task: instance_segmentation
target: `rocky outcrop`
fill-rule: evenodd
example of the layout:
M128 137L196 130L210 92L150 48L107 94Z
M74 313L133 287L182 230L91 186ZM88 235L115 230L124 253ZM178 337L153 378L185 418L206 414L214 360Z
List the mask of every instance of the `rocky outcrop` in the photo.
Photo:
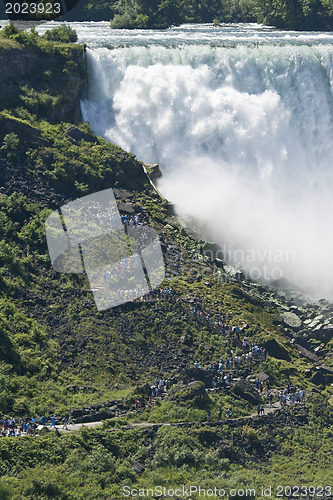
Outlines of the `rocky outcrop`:
M276 358L285 360L286 361L290 361L291 359L290 355L285 347L276 340L274 339L270 339L263 343L263 347L266 348L270 355Z
M317 385L321 385L324 386L330 383L333 383L333 369L330 368L324 365L320 366L317 366L313 375L311 378L311 382Z
M79 128L73 125L69 127L68 127L65 132L65 136L68 140L74 144L76 144L83 140L87 142L95 142L97 137L92 134L93 133L90 134L82 132Z
M258 390L251 384L246 380L241 380L237 382L236 383L232 389L233 393L250 402L251 403L261 403L262 399Z
M35 50L19 48L14 48L12 49L0 50L0 61L1 69L0 82L6 82L10 81L15 82L28 77L34 73L37 70L40 56L39 52Z
M154 163L148 163L150 164L145 164L145 166L148 170L149 174L149 176L153 182L162 177L162 172L160 169L159 165Z
M213 387L213 380L214 376L220 376L219 372L215 370L207 370L199 368L191 367L187 367L180 373L180 379L185 385L194 381L199 381L203 383L206 388L210 388Z
M174 401L179 402L183 402L191 405L195 407L203 408L204 407L211 402L210 398L207 394L204 383L199 381L195 381L186 385L179 383L173 386L169 391L167 398Z
M59 46L51 46L45 50L37 46L15 47L5 48L0 46L0 65L1 69L0 78L0 108L23 107L27 109L33 114L52 122L63 121L77 123L81 120L80 101L84 93L87 77L84 66L84 47L77 45L68 45L65 50Z
M284 312L282 315L283 320L284 324L294 329L298 329L301 327L302 323L301 319L294 313L292 312Z
M126 403L122 400L113 400L103 404L96 404L87 406L84 408L74 408L71 412L72 417L76 423L84 423L108 419L117 416L121 415L127 412L131 409L131 405Z

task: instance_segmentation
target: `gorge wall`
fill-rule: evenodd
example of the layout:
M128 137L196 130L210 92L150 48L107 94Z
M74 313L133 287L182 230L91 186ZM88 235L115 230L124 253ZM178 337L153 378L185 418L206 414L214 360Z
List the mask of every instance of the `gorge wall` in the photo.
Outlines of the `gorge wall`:
M85 69L85 49L82 45L54 44L47 43L34 46L21 46L17 43L0 38L0 109L18 108L22 107L39 118L44 118L51 122L64 121L77 123L81 120L80 101L84 92L87 75Z

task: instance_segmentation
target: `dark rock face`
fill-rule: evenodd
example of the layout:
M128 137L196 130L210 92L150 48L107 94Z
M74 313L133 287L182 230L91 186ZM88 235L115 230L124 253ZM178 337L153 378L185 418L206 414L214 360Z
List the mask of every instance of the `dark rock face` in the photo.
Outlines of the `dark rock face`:
M159 165L154 163L144 165L150 170L149 178L150 177L153 182L158 179L162 177L162 172L160 169Z
M148 382L144 384L139 386L135 388L134 392L137 394L149 396L151 395L151 388Z
M73 143L78 143L82 140L86 141L87 142L94 142L95 140L94 136L83 132L77 127L73 125L73 126L68 127L65 132L65 137Z
M38 51L25 51L18 49L10 49L2 52L0 56L1 66L1 80L9 80L14 81L22 77L27 76L36 70L38 66L39 56Z
M202 382L198 381L194 381L186 385L179 383L173 386L170 390L167 397L172 400L178 402L185 402L197 407L201 408L206 406L211 401L206 391L205 386Z
M270 355L279 359L282 359L286 361L291 361L291 358L287 350L278 342L274 339L270 339L263 344L263 347L266 348Z
M70 80L62 73L66 60L66 55L62 54L60 50L54 49L51 54L42 52L36 47L27 47L23 48L14 48L0 51L0 65L1 69L0 82L0 108L6 107L6 103L21 105L19 98L22 87L26 85L28 80L31 86L42 92L46 92L58 99L57 105L47 110L47 119L52 122L57 121L63 121L77 123L81 120L80 102L85 86L86 76L84 68L84 50L73 49L69 56L75 68L71 74ZM40 75L50 71L56 71L57 77L53 76L52 81L43 81ZM34 114L45 113L42 103L37 103L32 111Z
M133 214L134 212L133 204L128 202L126 203L122 201L120 201L118 205L119 210L122 212L129 214Z
M317 385L325 385L333 382L333 369L330 368L324 365L323 365L319 367L316 367L316 371L312 378L311 377L311 382Z
M248 401L251 403L261 403L262 399L258 390L246 380L241 380L235 384L232 389L235 394Z
M220 376L219 372L215 370L208 370L192 367L187 367L180 373L180 380L185 384L189 383L193 381L201 381L207 389L213 387L213 380L214 376Z
M312 352L301 345L299 344L294 344L298 349L300 354L301 354L305 357L311 360L311 361L318 362L320 361L318 356L317 356Z

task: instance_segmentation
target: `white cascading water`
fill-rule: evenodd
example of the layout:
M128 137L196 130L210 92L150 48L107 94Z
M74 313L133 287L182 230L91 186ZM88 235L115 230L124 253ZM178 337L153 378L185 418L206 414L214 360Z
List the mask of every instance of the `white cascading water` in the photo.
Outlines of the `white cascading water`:
M158 185L163 194L175 204L180 214L193 216L204 230L205 236L218 242L224 251L224 257L246 269L251 277L272 280L284 277L302 288L318 295L333 297L333 243L332 230L333 208L333 48L328 45L277 45L221 47L187 45L180 47L143 46L112 49L102 48L88 51L90 78L89 98L82 103L83 118L90 122L96 133L132 152L142 161L159 163L164 174Z

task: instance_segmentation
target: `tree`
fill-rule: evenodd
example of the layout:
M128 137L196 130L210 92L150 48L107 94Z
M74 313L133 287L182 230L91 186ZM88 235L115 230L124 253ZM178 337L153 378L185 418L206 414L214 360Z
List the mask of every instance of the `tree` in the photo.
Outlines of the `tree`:
M18 157L19 148L20 144L20 141L16 133L11 132L11 133L5 135L1 149L1 151L5 152L6 155L8 159L12 160Z
M44 36L47 40L55 42L68 43L72 43L76 42L78 38L77 35L76 31L69 26L65 26L64 24L60 26L52 29L53 30L47 30Z

